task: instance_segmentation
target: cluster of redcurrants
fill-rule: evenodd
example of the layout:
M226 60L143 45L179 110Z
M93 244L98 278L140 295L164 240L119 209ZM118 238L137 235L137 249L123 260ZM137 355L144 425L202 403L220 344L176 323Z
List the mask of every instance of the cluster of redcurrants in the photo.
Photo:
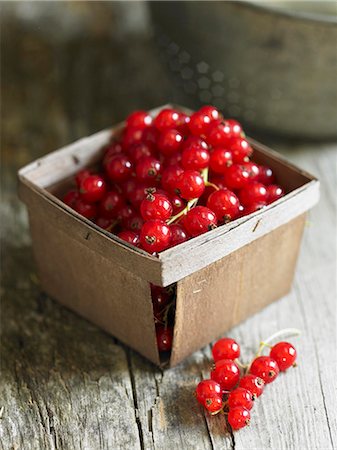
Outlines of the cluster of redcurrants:
M154 119L145 111L136 111L129 115L119 140L114 139L105 147L101 169L95 173L89 170L81 170L76 177L77 188L65 194L64 202L85 217L94 221L98 226L116 234L128 243L140 247L153 255L237 218L251 213L284 196L283 188L275 184L275 177L271 168L255 164L251 159L253 149L245 138L241 125L233 119L224 119L215 107L205 106L190 116L173 109L162 109Z
M237 362L240 355L240 348L236 341L230 338L223 338L216 342L213 347L212 351L215 364L211 373L211 379L204 380L199 383L196 389L195 394L198 401L207 410L213 415L225 410L227 411L227 419L229 424L234 431L244 427L250 423L250 410L252 409L254 400L262 394L265 384L271 383L278 375L280 371L285 371L290 367L295 365L296 355L296 350L290 343L284 342L280 342L270 348L270 356L256 356L250 365L245 368L245 372L242 377L239 366L244 367ZM262 343L258 353L258 355L266 344Z
M156 336L158 349L162 354L170 351L172 347L174 315L175 311L176 286L174 285L164 288L159 286L151 285L151 293L156 331Z

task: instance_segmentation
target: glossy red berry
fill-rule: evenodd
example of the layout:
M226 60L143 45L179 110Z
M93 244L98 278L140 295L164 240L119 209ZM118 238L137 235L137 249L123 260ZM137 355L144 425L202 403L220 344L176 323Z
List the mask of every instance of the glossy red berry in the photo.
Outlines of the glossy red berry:
M268 356L260 356L255 358L250 367L249 373L257 376L262 379L266 383L271 383L277 377L279 372L279 368L277 362L272 358Z
M156 315L161 313L163 310L168 304L170 300L170 295L168 291L164 288L158 286L152 285L151 286L151 294L153 306L154 311Z
M100 216L111 219L116 218L120 210L124 205L124 199L122 195L116 191L111 191L106 194L102 200L99 205L99 210Z
M208 130L210 124L212 120L209 115L199 111L198 111L191 115L189 125L189 129L192 134L196 136L202 136L206 134Z
M189 136L184 142L182 148L182 150L189 150L196 149L200 150L201 149L209 151L209 148L205 140L199 137L193 136Z
M164 167L168 167L173 165L177 165L180 166L181 164L181 153L179 152L164 158L163 163Z
M183 171L183 170L180 166L176 165L171 165L163 170L162 174L161 183L163 189L172 194L176 192L177 185L179 176Z
M220 120L221 116L219 112L214 106L210 105L204 105L199 109L199 113L203 114L209 117L212 123L214 121Z
M236 363L233 360L226 359L220 360L215 362L215 366L211 373L211 379L219 383L223 391L228 391L233 389L238 383L240 376L240 371Z
M147 143L149 143L153 145L156 145L160 134L158 130L153 126L149 126L143 130L142 136L141 138L142 142Z
M217 397L221 397L222 393L222 392L220 384L215 381L211 379L207 379L200 382L199 382L196 388L195 393L196 398L198 402L202 405L204 405L207 398Z
M156 118L154 120L154 125L158 130L162 132L167 129L176 128L179 126L179 122L180 116L179 112L173 109L169 108L160 111Z
M239 137L238 137L230 139L229 147L231 151L234 163L241 163L248 162L251 155L253 151L252 147L249 144L246 139Z
M93 174L92 173L90 170L86 169L82 169L76 174L75 179L77 187L79 188L83 180L89 176Z
M143 139L143 135L144 129L142 128L137 128L129 127L124 130L124 131L121 142L122 146L124 150L128 150L129 147L136 143L140 143Z
M96 225L103 229L110 231L112 231L111 230L115 224L115 221L116 220L103 217L97 217L97 219L95 221Z
M171 236L171 232L169 226L165 225L167 224L161 220L157 219L158 220L152 220L145 222L141 230L140 237L140 241L141 247L145 250L150 253L158 253L164 250L169 247Z
M183 141L183 136L180 132L175 129L167 129L162 132L158 140L158 148L163 155L169 156L179 151L182 145Z
M225 170L224 175L224 179L227 187L234 190L243 188L248 184L250 180L248 171L244 165L234 164Z
M217 227L217 220L216 216L213 211L206 207L202 206L196 206L186 213L182 221L184 227L189 235L193 237L200 235Z
M114 182L120 182L124 181L129 178L132 173L132 163L130 159L126 155L122 154L117 154L107 163L106 168L107 173L110 179Z
M216 173L219 174L223 174L228 167L232 164L232 155L230 151L223 147L217 147L211 152L210 157L209 165L211 170Z
M170 218L172 214L173 208L171 203L165 195L159 194L155 192L153 193L150 192L145 198L142 202L140 208L141 214L144 220L144 221L156 219L160 219L164 221Z
M151 143L145 142L140 142L130 146L128 150L128 154L131 160L135 163L139 162L139 160L143 157L155 156L155 152L154 147Z
M240 190L239 194L239 199L243 206L248 206L255 203L267 203L267 192L266 187L262 184L256 181L252 181L247 184L244 188Z
M130 217L125 220L125 224L124 225L126 229L136 232L140 232L144 224L144 222L140 214L134 213L130 216Z
M184 170L201 170L205 168L209 165L210 156L209 151L201 147L192 148L194 147L184 148L182 155L181 164Z
M130 205L124 204L118 209L117 210L117 217L123 227L125 227L126 221L131 218L134 213L134 211Z
M84 201L84 200L80 198L78 199L77 199L73 206L74 210L84 217L90 219L94 219L97 215L97 207L95 203L89 203Z
M115 156L115 155L123 152L122 144L116 141L113 141L105 147L105 151L104 156L102 162L103 167L105 168L110 159Z
M264 382L261 378L255 375L251 374L247 374L240 379L239 383L239 387L245 388L246 389L252 393L253 397L253 399L259 397L262 393L263 392L265 383Z
M239 406L234 408L230 409L227 417L229 425L230 425L233 430L238 430L250 424L250 411L245 408L241 406Z
M184 135L188 135L189 133L189 128L190 116L187 115L187 114L180 112L179 113L179 117L177 126L177 130L181 132Z
M216 397L207 398L204 403L204 406L206 410L213 414L217 413L218 412L222 409L223 405L222 398L221 396L214 396Z
M232 136L230 127L226 121L221 122L215 121L209 125L206 138L207 143L215 147L225 146L226 147Z
M79 189L80 195L83 200L87 202L92 203L96 202L102 199L105 194L106 190L106 182L101 176L97 175L89 175L84 178L81 181Z
M158 325L156 329L156 335L158 348L160 352L165 352L170 351L172 347L173 337L173 333L172 328L168 327L166 328L163 326Z
M275 177L272 169L268 167L264 166L259 166L259 174L258 181L266 186L271 185L269 184L274 184L275 180Z
M231 136L238 137L242 137L243 132L241 124L237 121L233 119L226 119L226 122L229 127L230 127L231 135Z
M63 202L69 206L69 207L74 208L74 206L76 202L79 198L79 194L77 190L70 190L65 194L63 198Z
M253 213L262 209L266 206L266 203L264 202L254 202L256 203L251 203L250 205L243 207L242 206L243 210L241 212L241 216L245 216Z
M200 197L204 191L205 187L204 181L199 172L197 171L186 170L179 175L177 182L176 191L180 196L186 200L191 200Z
M183 210L186 206L186 201L176 194L169 194L167 195L172 205L173 210L172 212L172 216L173 216L177 214Z
M258 165L255 163L251 161L247 162L242 164L242 165L249 173L249 180L252 181L258 181L259 177L260 170Z
M139 110L135 111L128 116L126 120L127 127L143 129L151 125L152 123L152 118L147 111Z
M119 232L117 236L121 239L132 245L137 246L139 245L139 234L129 230L124 230L124 231Z
M219 340L213 345L212 352L213 357L214 361L218 361L223 359L227 359L234 360L240 357L240 347L238 343L234 339L225 337Z
M158 182L161 173L162 167L160 161L153 157L144 157L136 164L136 175L138 180L143 182L149 185L149 184Z
M296 350L293 345L287 342L280 342L273 346L270 352L270 357L276 361L280 371L284 371L294 365L297 355Z
M215 214L217 218L219 223L227 223L232 220L239 216L239 209L240 203L238 198L233 192L228 189L221 189L213 192L209 197L207 203L207 207L212 210Z
M189 238L187 233L183 226L179 224L172 224L171 226L170 224L171 236L170 247L173 247L179 244L188 240Z
M241 406L249 410L252 409L254 403L252 393L248 390L244 388L240 387L237 387L237 388L233 390L229 393L228 400L228 405L230 409L236 407Z
M285 195L285 193L282 187L278 185L276 185L272 184L274 185L269 185L266 187L267 191L267 203L269 204L277 200Z

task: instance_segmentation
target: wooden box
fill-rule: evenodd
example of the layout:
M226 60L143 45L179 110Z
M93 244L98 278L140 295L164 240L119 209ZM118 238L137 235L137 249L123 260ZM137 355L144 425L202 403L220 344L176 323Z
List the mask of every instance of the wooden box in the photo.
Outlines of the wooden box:
M100 160L102 147L110 138L112 130L104 130L51 153L19 170L20 196L27 206L34 251L43 289L52 297L115 336L156 364L161 363L157 347L150 287L150 282L156 285L167 286L176 283L177 294L173 345L169 365L174 366L187 356L270 303L288 293L292 283L307 211L319 200L319 183L314 177L292 165L275 152L252 140L255 161L269 166L275 171L278 181L286 190L287 194L276 202L257 212L232 222L161 253L156 258L132 246L103 230L68 207L56 195L66 186L77 171ZM119 134L123 123L113 128L113 133Z

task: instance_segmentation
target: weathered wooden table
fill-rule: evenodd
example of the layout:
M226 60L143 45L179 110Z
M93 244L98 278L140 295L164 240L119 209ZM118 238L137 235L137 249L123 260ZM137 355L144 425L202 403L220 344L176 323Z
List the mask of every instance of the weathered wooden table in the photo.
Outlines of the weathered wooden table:
M192 393L197 382L209 373L211 348L200 350L176 368L163 372L103 332L43 295L40 291L32 255L25 211L16 194L16 170L31 160L81 136L104 127L112 120L116 122L134 107L149 107L171 99L169 85L157 63L150 44L144 45L135 40L132 55L127 60L121 47L109 46L99 37L54 45L35 30L25 29L10 21L3 26L2 39L2 170L3 196L1 205L2 257L0 440L1 449L203 449L337 449L336 420L336 191L336 170L337 144L271 144L298 165L318 176L322 181L321 200L309 217L292 293L228 333L242 343L244 357L251 357L260 341L281 328L295 327L302 330L301 337L292 339L299 352L298 365L269 386L253 408L251 427L234 434L226 430L224 417L206 417L194 400ZM141 71L135 78L126 76L132 69ZM162 84L153 89L159 78Z

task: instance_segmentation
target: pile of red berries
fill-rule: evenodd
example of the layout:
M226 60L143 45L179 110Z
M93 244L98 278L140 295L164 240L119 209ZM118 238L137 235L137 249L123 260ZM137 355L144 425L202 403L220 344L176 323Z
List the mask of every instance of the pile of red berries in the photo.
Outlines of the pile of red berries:
M214 364L210 379L201 381L196 388L195 394L198 402L213 415L226 410L227 419L229 424L234 431L244 427L250 423L250 413L255 399L261 395L265 386L275 380L280 371L284 371L295 365L296 351L292 344L285 342L280 342L273 346L262 342L256 357L247 367L239 363L240 348L237 342L230 338L223 338L215 343L212 350ZM269 356L259 356L265 346L271 347Z
M151 293L156 331L157 344L159 352L163 354L170 351L172 347L173 337L173 327L175 310L176 292L176 284L165 288L151 284Z
M136 111L127 117L120 139L113 139L105 148L101 166L96 171L82 170L76 176L77 187L65 195L64 202L85 217L92 220L99 226L117 235L128 243L141 248L153 255L237 218L251 213L273 202L284 195L284 190L275 183L275 177L271 168L256 164L251 159L253 150L246 138L240 124L232 119L224 119L214 106L206 106L189 116L178 110L164 108L154 119L145 111Z

